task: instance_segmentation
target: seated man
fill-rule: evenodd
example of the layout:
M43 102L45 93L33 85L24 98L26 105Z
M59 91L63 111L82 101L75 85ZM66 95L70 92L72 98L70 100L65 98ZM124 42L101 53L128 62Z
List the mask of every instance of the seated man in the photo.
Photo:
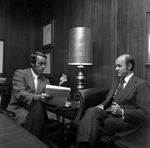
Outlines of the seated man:
M129 54L125 54L118 57L115 62L117 75L120 79L115 80L111 87L111 88L105 100L98 106L89 108L86 112L84 116L81 120L80 125L78 130L77 141L77 146L80 148L91 147L95 147L96 141L100 139L104 143L101 143L101 147L107 148L111 148L111 140L116 136L123 136L133 131L143 124L142 123L150 117L150 83L146 81L136 77L133 72L135 65L135 61Z
M53 98L53 96L47 96L45 93L46 84L49 84L49 80L42 75L43 72L46 65L46 55L40 52L33 52L35 53L31 54L30 61L30 68L25 69L21 70L17 70L14 74L12 82L13 87L12 92L11 99L7 109L14 112L16 115L15 119L17 123L23 125L26 129L48 145L50 145L46 130L47 121L48 119L47 115L45 102L46 102ZM67 77L63 75L60 79L60 85L67 81Z

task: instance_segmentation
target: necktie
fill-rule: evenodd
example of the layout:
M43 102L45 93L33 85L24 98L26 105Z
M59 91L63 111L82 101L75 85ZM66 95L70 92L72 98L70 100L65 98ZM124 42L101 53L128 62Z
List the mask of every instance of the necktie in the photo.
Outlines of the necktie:
M123 90L124 86L125 80L122 78L119 84L115 94L113 97L114 98L113 102L117 102Z

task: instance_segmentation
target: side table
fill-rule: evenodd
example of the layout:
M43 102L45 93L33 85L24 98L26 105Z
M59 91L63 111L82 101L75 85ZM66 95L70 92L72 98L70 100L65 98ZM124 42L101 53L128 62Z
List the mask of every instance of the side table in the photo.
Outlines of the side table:
M66 134L65 136L65 130L66 126L70 125L71 120L67 118L69 118L67 115L67 113L73 111L77 112L79 108L79 103L76 101L71 101L70 104L72 105L68 106L53 106L49 105L47 106L47 110L51 112L56 114L57 120L60 126L61 132L61 146L64 147L65 138Z

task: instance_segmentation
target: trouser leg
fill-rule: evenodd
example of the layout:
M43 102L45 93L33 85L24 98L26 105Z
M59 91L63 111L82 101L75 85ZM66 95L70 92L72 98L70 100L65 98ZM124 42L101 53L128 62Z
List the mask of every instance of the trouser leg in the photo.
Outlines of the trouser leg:
M46 129L47 125L47 121L48 119L46 109L44 104L38 101L33 101L35 102L32 102L28 115L27 115L24 127L26 129L31 133L41 140L45 143L49 145L49 142Z
M116 118L112 117L108 117L110 118L105 119L101 130L100 136L101 146L105 148L112 148L111 142L112 140L115 136L113 135L115 135L116 127Z
M89 108L80 122L80 123L78 131L77 139L77 143L86 142L88 142L91 146L95 146L94 145L100 132L100 127L99 125L103 123L104 119L105 118L107 117L107 113L104 111L96 107L91 107L93 108Z
M110 114L109 113L109 117L108 118L104 120L104 122L102 126L100 137L101 137L101 142L103 146L107 148L111 148L111 144L112 140L121 136L123 136L131 132L132 132L131 124L132 125L134 130L135 126L134 128L133 123L126 122L121 118L123 117L117 117ZM120 133L122 134L119 134ZM117 135L119 136L116 136Z

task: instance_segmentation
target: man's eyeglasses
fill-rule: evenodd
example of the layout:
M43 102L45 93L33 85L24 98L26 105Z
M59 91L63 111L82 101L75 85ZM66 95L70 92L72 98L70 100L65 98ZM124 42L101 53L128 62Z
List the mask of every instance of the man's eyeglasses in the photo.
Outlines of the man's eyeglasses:
M37 63L38 66L41 67L39 66L44 66L44 67L48 64L46 63L40 62L42 63Z

